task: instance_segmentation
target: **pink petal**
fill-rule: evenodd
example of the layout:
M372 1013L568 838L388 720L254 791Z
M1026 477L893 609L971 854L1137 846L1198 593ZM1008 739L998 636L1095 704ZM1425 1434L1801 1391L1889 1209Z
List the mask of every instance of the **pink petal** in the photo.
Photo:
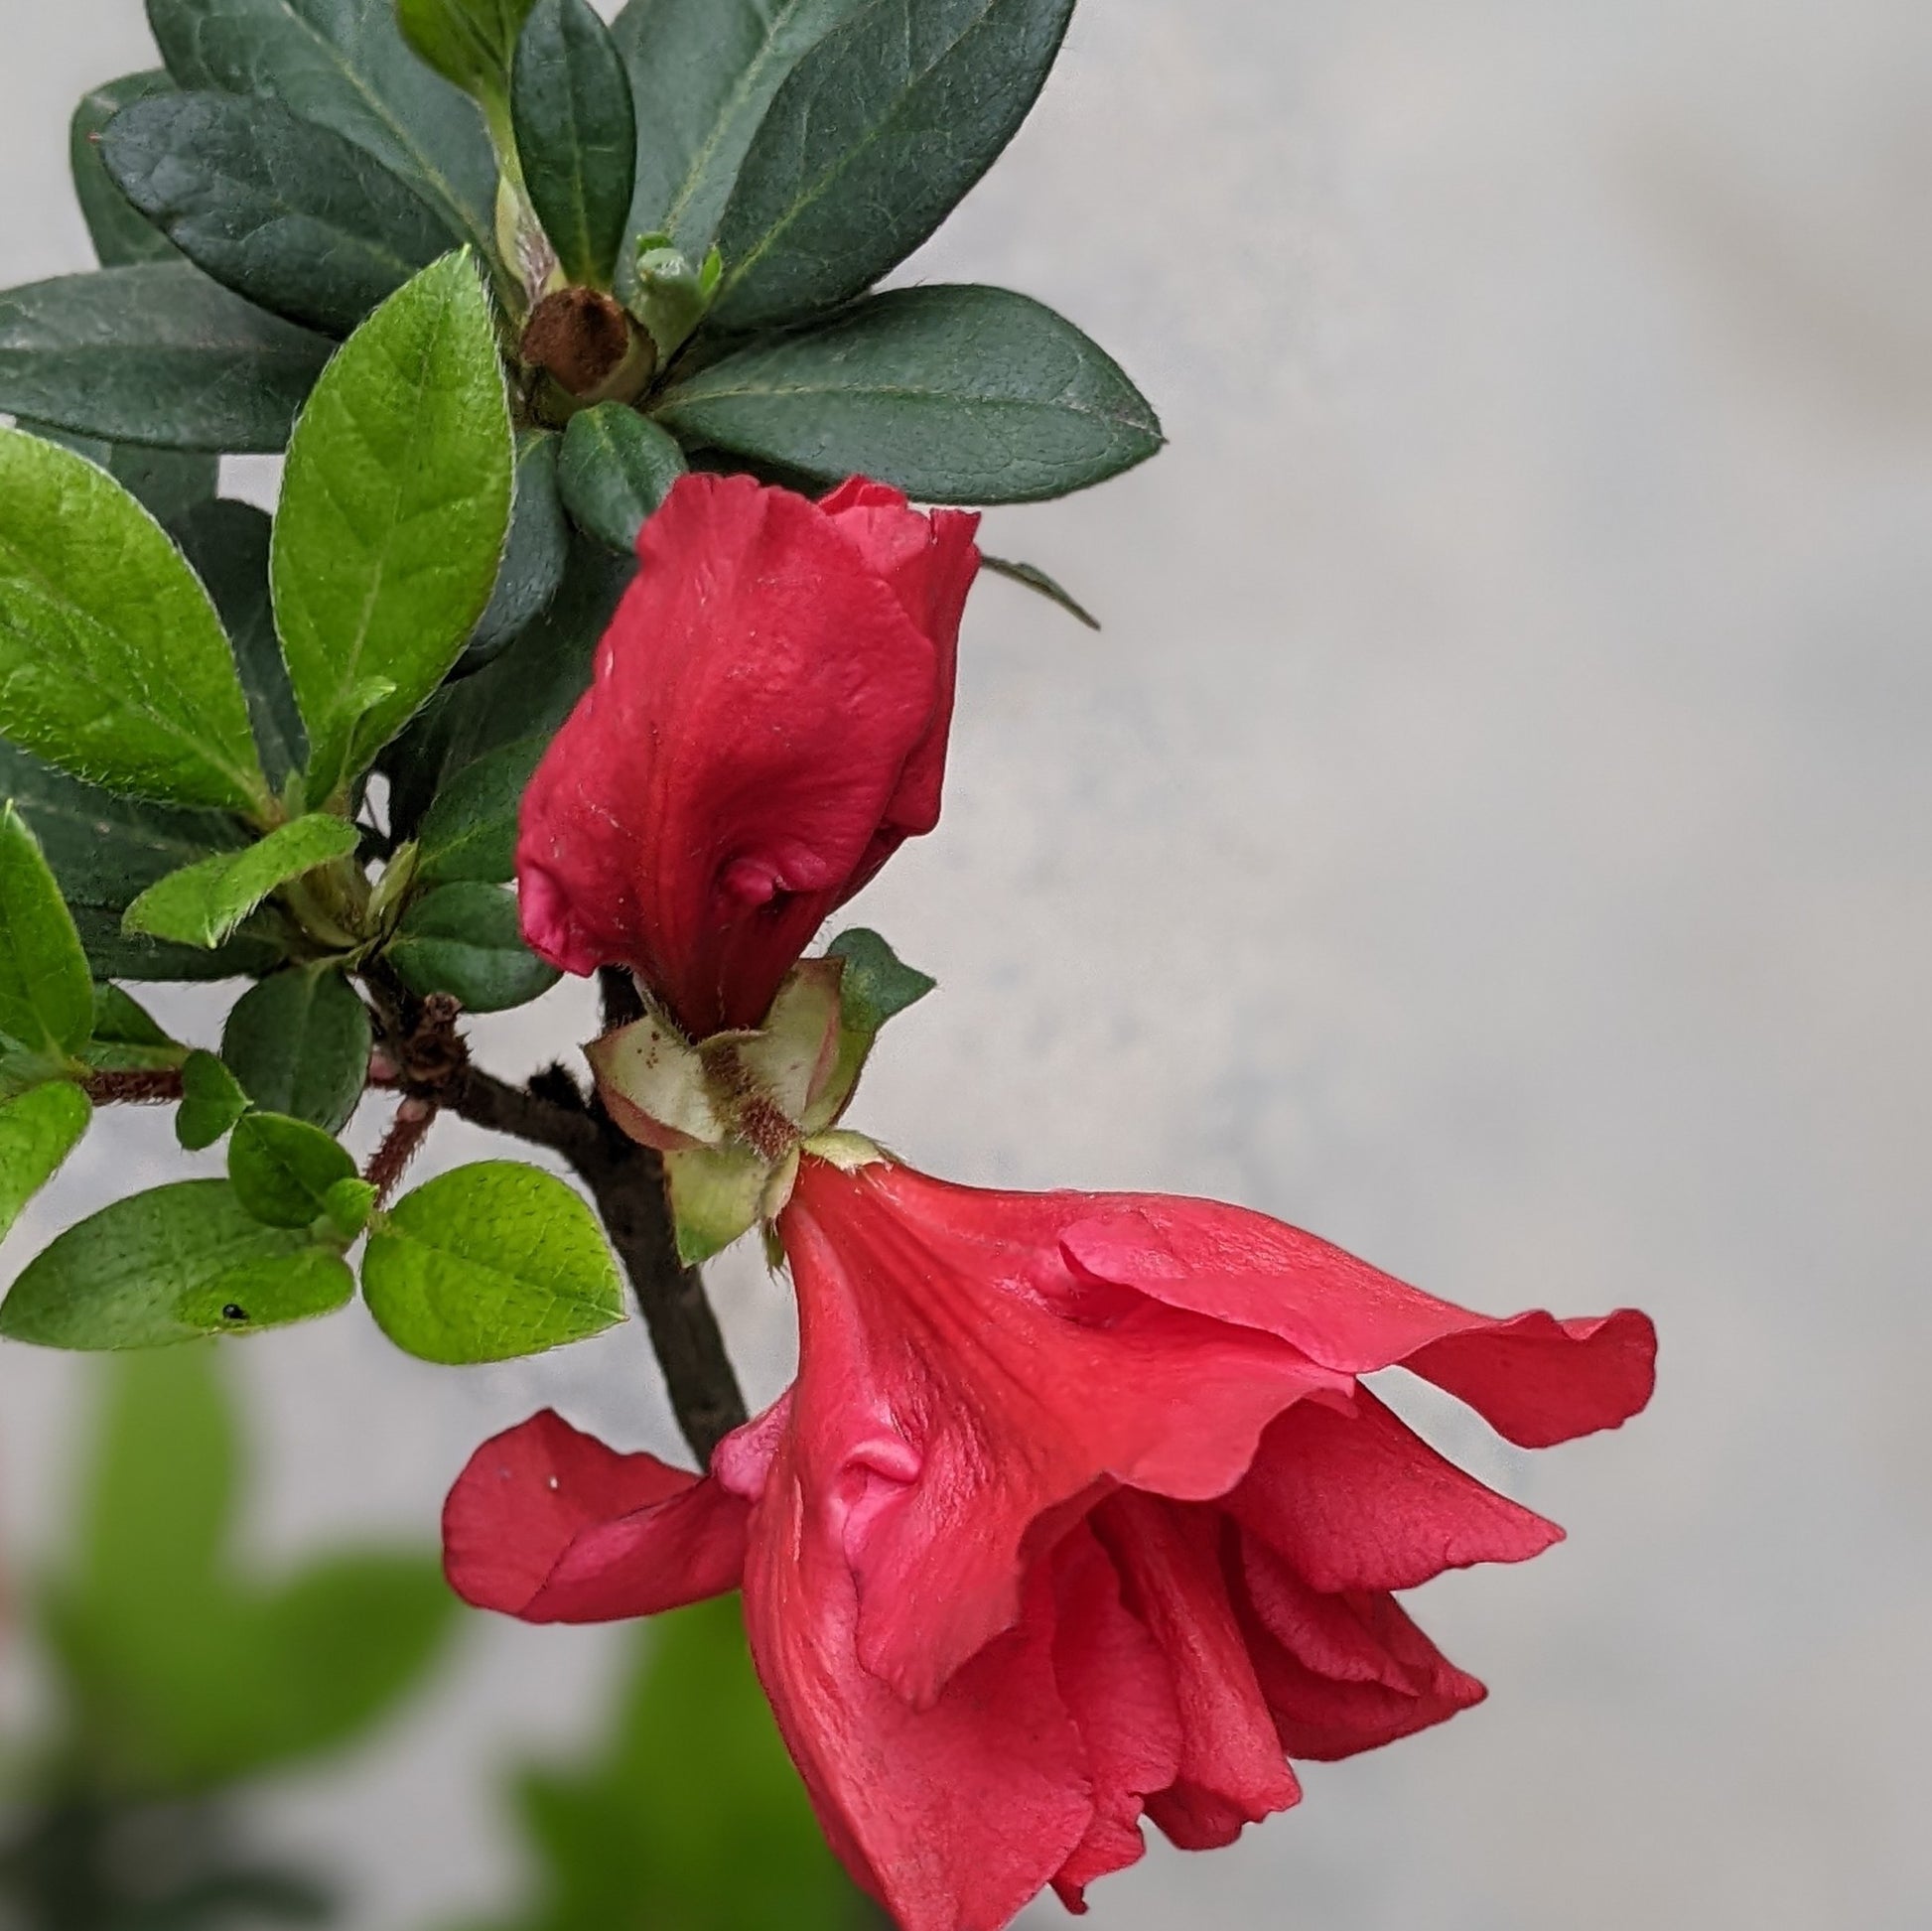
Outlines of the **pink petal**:
M646 1454L620 1454L547 1410L486 1443L474 1454L446 1501L443 1522L446 1573L457 1593L473 1604L536 1622L599 1621L649 1614L737 1587L744 1561L747 1505L715 1483Z
M1041 1570L1019 1625L974 1656L929 1709L913 1709L862 1666L857 1653L858 1601L848 1567L827 1524L826 1498L813 1494L787 1444L780 1452L755 1516L746 1576L746 1615L755 1661L828 1840L858 1883L884 1902L901 1931L1000 1931L1049 1881L1083 1838L1094 1814L1085 1749L1054 1681L1051 1583Z
M809 1159L780 1225L800 1302L800 1369L792 1415L801 1456L832 1506L861 1596L860 1651L866 1664L911 1701L929 1703L955 1669L1018 1615L1023 1564L1111 1487L1124 1483L1187 1499L1221 1495L1247 1470L1264 1427L1286 1407L1310 1394L1346 1392L1347 1383L1272 1337L1119 1295L1101 1306L1061 1262L1054 1218L1079 1197L1005 1195L952 1187L887 1163L848 1174Z
M1149 1631L1122 1603L1118 1574L1090 1530L1082 1524L1061 1540L1052 1557L1057 1615L1053 1654L1058 1689L1080 1731L1093 1787L1094 1816L1082 1840L1053 1878L1053 1887L1069 1910L1084 1912L1083 1888L1097 1878L1138 1862L1146 1850L1138 1822L1150 1794L1166 1789L1178 1773L1182 1743L1179 1713L1166 1660Z
M1328 1243L1262 1215L1214 1202L1164 1196L1095 1196L1092 1215L1063 1235L1068 1259L1100 1281L1127 1287L1176 1307L1277 1334L1327 1367L1357 1374L1403 1364L1468 1402L1509 1440L1536 1448L1619 1424L1644 1408L1654 1385L1655 1333L1646 1315L1628 1309L1597 1319L1559 1321L1539 1311L1502 1319L1475 1314L1407 1286Z
M1487 1562L1517 1562L1533 1557L1563 1538L1560 1528L1492 1491L1439 1455L1372 1395L1360 1387L1350 1412L1311 1403L1299 1404L1272 1423L1247 1475L1223 1504L1248 1531L1277 1550L1318 1590L1407 1588L1449 1569Z
M1245 1825L1298 1803L1302 1791L1287 1761L1228 1593L1222 1563L1226 1526L1218 1512L1123 1491L1094 1512L1094 1528L1123 1578L1128 1604L1148 1627L1167 1659L1180 1716L1181 1751L1174 1783L1149 1800L1148 1815L1182 1849L1213 1849L1233 1841Z

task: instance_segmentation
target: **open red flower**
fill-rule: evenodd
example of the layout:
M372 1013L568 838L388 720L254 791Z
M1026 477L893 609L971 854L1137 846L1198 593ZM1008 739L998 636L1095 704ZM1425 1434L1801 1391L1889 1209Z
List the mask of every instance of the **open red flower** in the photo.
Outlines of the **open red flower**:
M640 568L598 650L593 684L548 749L522 800L517 866L524 932L532 948L561 969L582 974L607 964L632 967L694 1035L756 1024L824 918L875 875L900 842L936 824L952 704L957 630L978 563L974 514L913 511L898 491L856 478L819 502L742 476L681 478L638 537Z
M1049 1882L1077 1910L1084 1884L1139 1858L1144 1813L1183 1848L1215 1847L1301 1794L1288 1759L1342 1757L1440 1722L1484 1694L1431 1645L1393 1595L1452 1567L1527 1559L1562 1533L1437 1456L1358 1378L1397 1364L1461 1398L1510 1441L1533 1448L1619 1423L1643 1407L1653 1385L1654 1333L1640 1312L1565 1322L1539 1312L1492 1320L1418 1293L1310 1235L1233 1206L1157 1196L1000 1193L950 1186L884 1160L849 1172L808 1157L780 1224L800 1303L800 1374L780 1403L722 1445L705 1479L611 1451L546 1414L484 1446L455 1487L446 1515L446 1560L469 1600L535 1620L590 1620L646 1613L742 1583L752 1653L833 1848L906 1931L997 1931Z

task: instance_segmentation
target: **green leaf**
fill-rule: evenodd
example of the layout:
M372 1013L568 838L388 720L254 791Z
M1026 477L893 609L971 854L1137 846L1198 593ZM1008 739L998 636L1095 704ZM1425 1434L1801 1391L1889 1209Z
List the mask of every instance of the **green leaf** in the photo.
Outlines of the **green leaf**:
M21 287L0 296L0 410L89 437L182 450L272 453L284 448L291 424L329 355L329 341L252 307L183 261L115 267Z
M310 1227L329 1209L331 1190L341 1182L356 1178L353 1158L330 1135L302 1121L259 1111L246 1113L235 1125L228 1145L228 1175L237 1199L250 1214L267 1225L289 1228Z
M614 24L613 35L630 72L639 121L636 192L628 227L632 233L665 231L688 256L698 260L716 238L718 223L748 149L772 97L804 54L865 4L865 0L630 0Z
M124 106L174 92L174 83L164 71L152 70L127 75L90 90L77 104L69 123L69 163L75 191L98 259L104 267L144 261L172 261L181 259L172 243L135 209L104 168L96 137Z
M249 1098L220 1058L199 1048L188 1055L183 1067L183 1097L176 1114L176 1132L179 1143L188 1151L200 1151L218 1142L248 1110Z
M412 280L355 333L319 383L294 435L272 542L274 607L291 678L312 745L309 797L319 804L361 770L449 672L487 605L506 543L515 454L489 303L468 251L450 255ZM366 692L378 678L393 688L371 704Z
M487 1161L458 1169L415 1188L372 1225L362 1269L363 1294L378 1324L396 1346L423 1359L451 1365L510 1359L589 1337L625 1318L616 1264L590 1207L562 1181L529 1165Z
M0 731L77 775L138 796L244 810L263 809L268 798L226 639L205 591L159 526L127 493L85 460L28 434L0 429Z
M432 68L466 92L491 103L507 100L510 66L518 35L534 0L397 0L397 15L406 41Z
M280 887L332 861L353 854L360 837L356 827L343 818L317 812L286 823L239 853L215 855L156 882L131 904L124 915L124 930L210 948L221 943L262 900Z
M567 277L575 284L611 288L625 235L634 182L636 126L628 73L608 29L586 0L535 0L517 43L511 78L511 102L516 144L530 200Z
M325 964L287 968L251 988L232 1008L222 1034L221 1057L251 1101L261 1108L300 1119L334 1134L352 1114L364 1088L372 1039L368 1012L339 970Z
M492 235L496 175L486 135L474 105L413 56L401 36L390 0L148 0L149 22L172 75L185 88L273 97L303 119L334 131L373 155L483 247Z
M85 1094L76 1086L64 1080L40 1085L0 1106L0 1238L4 1238L29 1200L53 1177L85 1131L93 1111Z
M483 670L441 690L382 760L390 782L390 825L397 837L413 836L437 792L475 759L533 734L547 741L588 687L595 650L636 566L634 555L618 558L593 539L573 536L565 579L550 607Z
M477 881L441 885L410 905L384 955L406 985L417 994L448 993L472 1013L498 1012L528 1003L550 989L561 975L522 943L515 898L496 886Z
M593 1756L571 1769L527 1772L516 1780L517 1805L538 1856L539 1891L527 1907L491 1926L491 1931L610 1931L617 1926L672 1926L691 1931L868 1931L882 1920L842 1872L816 1823L748 1653L739 1599L723 1596L633 1625L628 1644L635 1661L613 1712L613 1731Z
M218 499L202 504L174 524L173 534L209 593L229 638L264 772L278 796L290 772L307 762L307 742L275 629L269 584L271 520L260 508L239 501Z
M364 1232L377 1203L378 1189L373 1183L354 1176L338 1178L326 1190L323 1200L323 1213L335 1234L346 1244Z
M219 459L213 455L153 449L137 445L111 443L21 420L16 425L84 457L119 483L158 519L165 522L211 498L218 484Z
M165 1186L120 1200L65 1231L23 1271L0 1308L0 1336L44 1346L88 1350L161 1346L216 1332L250 1331L303 1319L341 1308L352 1290L352 1277L334 1249L315 1246L304 1233L267 1227L245 1211L226 1180L196 1180Z
M686 468L683 454L669 435L625 405L609 401L574 415L566 430L559 466L559 488L566 508L579 526L618 552L633 553L638 532Z
M128 201L211 278L270 312L326 334L343 337L416 272L463 239L448 219L366 151L327 128L304 122L271 97L191 91L135 102L114 118L99 141L100 158Z
M139 1070L176 1069L184 1066L189 1049L171 1037L133 998L115 984L96 984L93 990L92 1035L82 1052L87 1063L98 1070Z
M706 367L662 396L655 414L687 444L704 444L828 482L863 473L926 501L999 503L1057 497L1111 477L1153 456L1163 444L1159 420L1116 363L1073 326L1031 298L985 286L927 286L874 296L814 329L755 345Z
M1054 604L1088 628L1097 632L1102 627L1098 620L1052 577L1035 565L981 553L981 565L986 571L1022 585Z
M935 979L901 962L882 935L865 928L854 928L839 935L828 948L828 956L844 962L839 982L839 1038L836 1065L802 1122L811 1132L821 1132L837 1120L849 1104L879 1033L889 1021L935 989Z
M678 1257L685 1266L698 1266L724 1250L758 1223L770 1179L769 1164L746 1146L734 1145L725 1148L697 1147L682 1149L663 1156Z
M741 331L766 327L834 306L861 292L924 241L998 157L1033 106L1063 39L1074 0L874 0L802 58L777 93L751 143L720 225L718 240L728 265L712 315L722 328Z
M55 1067L73 1057L91 1036L94 998L86 960L75 926L36 838L10 799L0 809L0 1034Z
M463 652L462 669L472 671L490 661L549 606L561 586L568 560L570 532L558 491L557 473L561 439L552 432L538 432L523 437L516 463L510 533L490 601Z
M459 770L437 794L420 828L419 877L428 882L445 883L472 881L491 885L506 883L513 875L520 800L545 747L545 741L534 737L492 752Z

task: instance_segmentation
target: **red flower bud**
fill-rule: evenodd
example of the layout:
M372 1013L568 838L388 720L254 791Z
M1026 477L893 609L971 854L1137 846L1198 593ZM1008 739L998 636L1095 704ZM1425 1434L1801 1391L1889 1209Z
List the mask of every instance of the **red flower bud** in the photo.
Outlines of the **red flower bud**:
M517 859L524 934L538 954L579 975L606 964L630 966L694 1035L759 1024L781 980L829 913L871 879L902 840L936 824L952 704L957 629L978 562L973 514L913 511L899 492L856 478L819 502L741 477L683 477L639 536L640 569L599 648L593 683L548 750L523 798Z

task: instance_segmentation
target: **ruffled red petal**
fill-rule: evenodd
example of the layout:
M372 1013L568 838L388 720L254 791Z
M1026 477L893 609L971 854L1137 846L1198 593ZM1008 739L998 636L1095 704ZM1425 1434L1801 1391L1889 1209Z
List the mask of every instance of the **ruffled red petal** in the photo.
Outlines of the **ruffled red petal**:
M457 1593L473 1604L535 1622L591 1622L649 1614L736 1588L743 1571L748 1506L714 1481L670 1466L650 1454L621 1454L547 1411L487 1442L474 1454L445 1502L443 1525L446 1573Z

